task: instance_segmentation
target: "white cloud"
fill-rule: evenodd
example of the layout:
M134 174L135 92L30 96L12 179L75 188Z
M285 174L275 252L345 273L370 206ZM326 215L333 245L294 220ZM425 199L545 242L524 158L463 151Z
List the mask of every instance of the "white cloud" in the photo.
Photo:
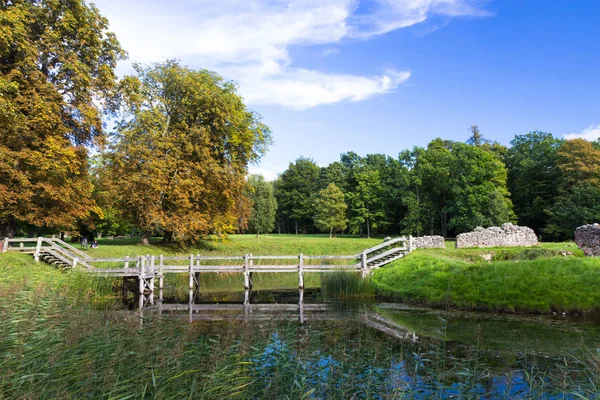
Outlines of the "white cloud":
M272 181L276 180L280 172L273 169L261 167L251 166L249 169L248 174L251 175L262 175L265 179L267 181Z
M600 125L594 126L593 125L578 133L574 133L564 134L564 138L568 140L580 138L586 140L593 141L600 138Z
M364 39L425 21L430 15L463 16L483 16L487 13L474 5L475 0L181 0L170 2L159 0L95 0L99 9L109 20L112 28L133 61L146 63L177 57L190 66L212 69L239 83L241 94L252 104L275 104L301 109L344 101L358 101L393 90L411 75L406 71L391 71L381 75L366 76L332 73L294 67L290 52L290 46L332 45L355 38Z

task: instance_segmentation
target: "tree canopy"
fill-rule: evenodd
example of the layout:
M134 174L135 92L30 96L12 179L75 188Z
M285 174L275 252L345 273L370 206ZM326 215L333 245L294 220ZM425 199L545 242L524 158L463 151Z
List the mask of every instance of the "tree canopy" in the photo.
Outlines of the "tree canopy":
M105 140L102 124L102 112L98 105L112 94L116 84L115 65L125 55L114 35L107 30L108 22L93 5L88 5L82 0L50 1L15 0L0 2L0 119L2 133L0 137L0 235L12 235L18 223L40 228L61 229L74 227L78 219L86 218L97 207L92 199L92 185L89 179L87 145L102 145Z
M251 212L248 224L250 231L257 234L271 232L275 225L275 218L277 207L277 203L274 194L272 183L266 182L262 175L250 175L248 179L248 189L246 194L252 205Z
M315 214L314 219L316 227L323 231L329 232L330 238L335 236L336 232L346 229L348 220L346 217L347 206L344 200L344 194L334 183L330 183L326 188L320 191L315 202Z
M215 73L205 70L195 71L182 66L175 60L146 67L135 65L137 76L127 76L121 81L119 104L123 111L110 147L104 158L108 161L107 173L118 181L118 191L114 194L119 200L120 206L143 232L149 234L155 231L163 231L165 240L174 240L184 243L193 242L208 234L219 235L235 231L237 227L237 206L245 188L248 163L259 160L270 140L270 132L257 115L247 109L232 83L224 80Z

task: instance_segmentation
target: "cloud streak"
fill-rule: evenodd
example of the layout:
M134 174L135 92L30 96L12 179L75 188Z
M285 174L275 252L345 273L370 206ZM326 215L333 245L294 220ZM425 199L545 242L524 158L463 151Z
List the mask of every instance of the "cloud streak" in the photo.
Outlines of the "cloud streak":
M96 4L102 13L107 16L120 41L129 52L131 60L146 63L171 58L179 58L192 67L209 68L239 83L241 93L250 104L274 104L299 110L344 101L358 101L394 90L409 78L411 72L390 70L369 76L336 73L294 67L289 48L294 46L335 45L348 40L363 40L423 22L431 15L442 15L450 17L487 16L487 12L475 5L475 0L184 0L173 2L158 0L95 0Z

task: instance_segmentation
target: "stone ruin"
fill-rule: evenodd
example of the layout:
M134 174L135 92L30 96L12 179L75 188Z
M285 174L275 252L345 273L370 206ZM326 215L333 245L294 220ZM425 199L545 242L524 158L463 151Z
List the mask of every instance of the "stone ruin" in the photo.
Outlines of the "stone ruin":
M513 225L512 223L506 223L499 227L490 227L486 229L478 226L474 231L466 233L459 234L456 239L456 248L483 247L506 247L529 246L535 246L539 243L537 237L532 228Z
M580 249L581 248L586 256L600 256L600 226L597 222L593 224L590 224L581 226L576 229L574 235L574 240Z
M425 248L423 249L430 248L445 248L445 239L441 236L423 236L421 237L413 237L412 242L412 248L414 249Z

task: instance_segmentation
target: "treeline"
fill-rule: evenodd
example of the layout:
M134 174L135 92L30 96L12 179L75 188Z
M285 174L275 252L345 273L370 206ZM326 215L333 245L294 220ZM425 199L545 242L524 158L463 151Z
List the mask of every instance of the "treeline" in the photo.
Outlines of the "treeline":
M485 227L513 221L531 227L545 240L561 240L571 238L575 227L600 220L600 144L579 139L563 141L546 132L534 132L514 137L509 148L485 139L474 125L471 138L465 143L435 139L424 148L418 147L400 152L396 158L381 154L370 154L362 157L352 152L342 154L339 160L321 168L311 159L302 157L291 163L273 184L277 208L272 231L282 233L311 233L330 230L317 222L319 213L318 206L324 190L332 184L342 192L345 206L346 232L365 235L384 234L442 235L451 237L479 226Z

